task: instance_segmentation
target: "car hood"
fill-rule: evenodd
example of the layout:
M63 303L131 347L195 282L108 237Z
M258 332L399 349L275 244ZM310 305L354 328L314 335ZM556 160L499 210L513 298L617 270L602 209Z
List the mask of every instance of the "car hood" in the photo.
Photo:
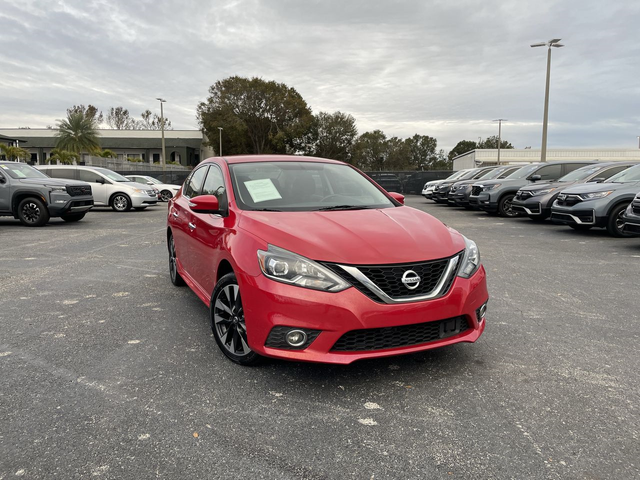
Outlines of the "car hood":
M21 179L17 179L23 184L44 186L42 185L53 186L64 186L68 185L75 186L90 186L90 184L85 182L74 180L51 178L25 178Z
M522 187L522 190L531 191L537 191L546 189L551 188L566 188L570 187L577 182L554 182L552 183L548 183L540 184L536 183Z
M595 193L605 191L614 191L627 188L631 188L635 187L640 184L640 182L616 183L608 183L604 183L592 184L594 183L576 185L569 188L563 190L562 193L569 194L574 194Z
M416 262L452 256L466 247L462 236L435 218L419 210L404 206L392 208L364 210L318 212L267 212L243 211L238 227L257 236L267 243L296 253L315 260L349 264L363 264L367 265Z

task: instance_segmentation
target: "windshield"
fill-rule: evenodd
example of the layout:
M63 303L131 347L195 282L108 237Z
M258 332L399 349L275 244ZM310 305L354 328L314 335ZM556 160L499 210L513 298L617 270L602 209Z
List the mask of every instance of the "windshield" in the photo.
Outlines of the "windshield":
M154 184L161 184L163 183L159 180L153 177L147 176L141 177L144 178L150 182L151 182Z
M637 165L621 172L615 175L608 179L605 183L624 183L635 182L640 181L640 165Z
M247 210L280 211L307 211L365 209L395 207L394 203L365 177L354 169L346 165L315 162L250 162L229 165L236 200L240 208Z
M468 172L469 172L469 169L464 169L466 170L461 170L453 174L445 179L446 180L454 180L459 179Z
M132 182L132 180L125 177L115 172L108 169L96 167L91 167L95 170L108 178L113 181L118 182Z
M50 178L38 170L26 164L15 162L17 163L5 164L0 165L0 168L5 172L11 177L15 179L34 178Z
M595 173L603 167L600 165L594 166L590 165L591 166L582 167L571 172L557 180L559 182L571 182L583 180L589 177Z
M508 179L519 179L524 178L528 176L533 172L541 166L538 164L533 164L522 167L505 178Z

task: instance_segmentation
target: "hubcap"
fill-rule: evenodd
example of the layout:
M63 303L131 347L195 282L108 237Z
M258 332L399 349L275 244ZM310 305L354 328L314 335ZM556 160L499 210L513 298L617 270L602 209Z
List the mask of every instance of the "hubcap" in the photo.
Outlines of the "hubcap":
M232 284L225 287L219 292L214 301L214 326L217 335L227 351L237 356L245 356L252 352L248 345L244 315L238 284Z
M33 203L34 202L29 202L24 205L22 209L22 213L23 217L27 222L32 223L37 222L40 217L41 213L40 209L37 204Z
M117 196L114 200L114 206L115 206L117 210L122 210L126 209L127 205L128 202L126 198L122 196Z

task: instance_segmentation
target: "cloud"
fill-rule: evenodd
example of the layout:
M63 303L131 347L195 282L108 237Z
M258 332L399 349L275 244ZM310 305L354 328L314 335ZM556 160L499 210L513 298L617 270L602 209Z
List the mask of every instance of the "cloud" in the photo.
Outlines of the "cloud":
M256 76L285 83L297 89L315 112L340 110L355 116L360 132L379 128L389 136L407 137L416 133L437 136L440 147L451 148L458 140L489 136L498 132L492 118L507 118L502 135L518 147L540 145L546 61L546 48L530 49L529 44L560 36L567 47L553 50L551 88L549 146L584 146L635 147L638 133L640 94L640 30L640 5L634 2L560 1L386 1L376 2L351 0L297 1L222 0L214 3L202 1L74 1L6 0L0 14L0 98L0 126L43 127L64 116L67 106L91 103L104 110L120 104L136 115L146 109L159 110L155 97L166 97L165 111L175 128L197 128L195 109L215 81L233 75Z

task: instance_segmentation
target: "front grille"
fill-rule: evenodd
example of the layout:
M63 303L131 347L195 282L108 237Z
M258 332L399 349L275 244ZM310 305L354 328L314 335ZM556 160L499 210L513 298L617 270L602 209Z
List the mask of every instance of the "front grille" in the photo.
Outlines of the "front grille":
M520 190L516 193L515 197L516 199L523 200L530 198L533 196L531 191L524 191Z
M640 234L640 225L632 224L627 222L624 226L623 231L629 233L636 234Z
M482 190L482 187L478 186L472 186L471 195L474 196L478 196Z
M73 186L67 185L66 188L67 192L70 196L74 196L91 195L92 191L91 186L88 185L84 186Z
M575 195L566 195L560 194L557 199L556 201L557 205L562 206L572 206L582 201L582 200L579 196Z
M411 346L423 344L457 335L469 329L466 317L459 316L443 320L409 325L369 329L354 330L344 334L332 347L332 351L368 351Z

